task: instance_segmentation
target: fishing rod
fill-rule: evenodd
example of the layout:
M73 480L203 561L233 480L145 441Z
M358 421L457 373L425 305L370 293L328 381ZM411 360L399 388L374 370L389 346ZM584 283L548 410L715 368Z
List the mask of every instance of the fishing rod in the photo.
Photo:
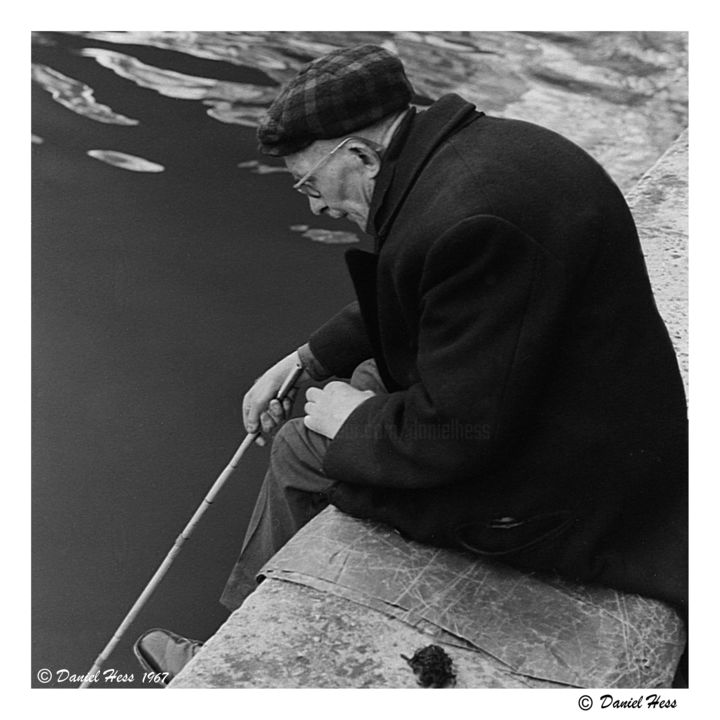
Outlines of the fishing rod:
M179 553L184 543L190 536L201 518L234 470L247 449L261 432L257 431L248 434L237 449L231 460L216 480L177 539L172 547L103 650L97 657L92 667L85 676L79 688L84 689L97 680L100 670L163 578ZM274 397L282 402L293 387L304 370L299 363L290 372Z

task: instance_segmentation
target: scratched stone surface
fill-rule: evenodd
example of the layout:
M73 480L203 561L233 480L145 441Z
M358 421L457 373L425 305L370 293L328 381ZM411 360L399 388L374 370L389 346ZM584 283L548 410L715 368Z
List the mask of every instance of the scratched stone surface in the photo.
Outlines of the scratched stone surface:
M674 611L657 601L604 588L579 586L556 579L527 574L463 553L411 543L389 528L373 523L356 520L330 507L299 532L263 569L264 577L284 579L339 596L378 611L414 627L435 627L463 640L521 676L576 687L669 687L685 642L684 627Z
M517 673L485 653L478 651L436 628L430 626L424 631L396 620L393 616L333 594L307 586L269 578L257 589L208 642L203 649L170 685L174 688L418 688L416 677L402 656L411 657L417 650L430 644L440 645L451 658L456 677L454 688L543 688L562 687L555 683L529 678Z
M666 324L677 355L687 394L689 379L688 332L688 133L686 129L626 196L633 213L641 241L658 308Z

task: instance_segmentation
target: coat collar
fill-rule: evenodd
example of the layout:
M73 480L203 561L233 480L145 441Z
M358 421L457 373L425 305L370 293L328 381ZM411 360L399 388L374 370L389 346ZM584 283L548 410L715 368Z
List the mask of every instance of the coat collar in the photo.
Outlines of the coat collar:
M376 251L381 246L399 209L417 177L438 145L475 115L475 107L455 94L448 94L438 100L424 112L417 113L413 108L400 124L386 152L371 203L367 231L376 238Z

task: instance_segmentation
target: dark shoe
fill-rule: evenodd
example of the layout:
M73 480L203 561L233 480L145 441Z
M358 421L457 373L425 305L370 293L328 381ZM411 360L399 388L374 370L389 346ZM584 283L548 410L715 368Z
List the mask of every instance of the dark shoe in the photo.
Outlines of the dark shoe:
M194 656L203 645L200 641L185 638L170 631L159 628L154 628L141 635L133 646L134 652L142 667L148 672L166 674L163 683L167 685Z

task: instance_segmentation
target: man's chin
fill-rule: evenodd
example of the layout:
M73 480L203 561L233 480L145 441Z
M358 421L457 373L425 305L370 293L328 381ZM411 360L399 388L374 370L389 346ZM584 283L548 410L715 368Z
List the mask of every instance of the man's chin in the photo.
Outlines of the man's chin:
M367 223L367 217L361 216L354 213L344 213L336 214L329 211L328 216L335 220L346 220L356 225L364 232L366 231Z
M347 218L349 220L360 228L364 232L366 231L367 223L367 218L353 215L348 215Z

